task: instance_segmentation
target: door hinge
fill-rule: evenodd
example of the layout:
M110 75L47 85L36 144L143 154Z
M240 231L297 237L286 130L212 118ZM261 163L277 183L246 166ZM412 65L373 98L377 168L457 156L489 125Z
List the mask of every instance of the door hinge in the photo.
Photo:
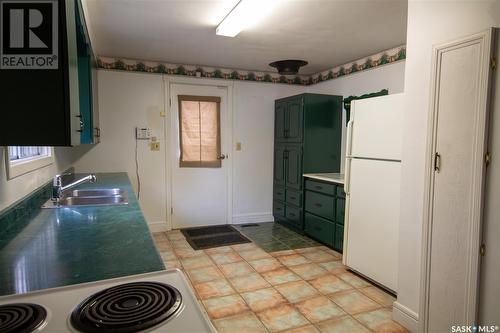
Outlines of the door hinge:
M488 167L491 161L491 156L490 152L487 152L485 155L485 166Z
M170 97L169 99L169 105L171 108L172 105L172 101Z
M494 56L492 56L490 62L490 66L492 70L496 70L496 57Z
M480 250L480 254L481 256L485 256L485 254L486 248L484 242L482 245L481 243Z
M441 155L437 152L436 151L434 158L434 170L439 173L441 168Z
M172 216L173 214L173 207L171 207L171 212L170 210Z

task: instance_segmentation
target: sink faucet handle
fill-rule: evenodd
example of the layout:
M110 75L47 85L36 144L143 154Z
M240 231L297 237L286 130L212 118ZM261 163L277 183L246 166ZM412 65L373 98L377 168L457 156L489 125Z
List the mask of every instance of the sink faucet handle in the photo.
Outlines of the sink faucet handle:
M90 181L91 183L95 183L97 180L97 178L95 174L91 174L89 175L90 177Z

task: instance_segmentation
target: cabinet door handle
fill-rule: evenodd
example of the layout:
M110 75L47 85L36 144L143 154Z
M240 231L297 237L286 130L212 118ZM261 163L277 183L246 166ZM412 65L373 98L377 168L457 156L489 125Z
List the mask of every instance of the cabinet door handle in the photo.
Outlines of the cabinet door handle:
M296 216L294 213L289 213L289 215L293 217Z
M321 186L315 186L315 188L319 190L323 189L323 187Z
M291 195L290 199L295 200L296 198L297 197L292 197Z
M315 206L318 207L322 207L323 205L319 203L315 203Z

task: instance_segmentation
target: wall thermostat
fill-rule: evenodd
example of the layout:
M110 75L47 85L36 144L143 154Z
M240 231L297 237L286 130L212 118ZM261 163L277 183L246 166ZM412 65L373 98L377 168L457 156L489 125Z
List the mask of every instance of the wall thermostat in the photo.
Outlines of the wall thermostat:
M151 132L149 128L142 128L136 127L136 139L139 140L149 140L151 137Z

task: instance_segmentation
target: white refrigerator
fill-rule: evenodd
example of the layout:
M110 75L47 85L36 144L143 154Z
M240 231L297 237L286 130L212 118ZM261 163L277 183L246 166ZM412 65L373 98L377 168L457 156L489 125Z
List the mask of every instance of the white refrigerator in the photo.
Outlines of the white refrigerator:
M347 138L345 172L346 212L345 216L344 253L343 261L345 265L364 276L397 293L398 249L398 233L400 205L400 186L403 104L403 93L352 101L351 116L347 129Z

